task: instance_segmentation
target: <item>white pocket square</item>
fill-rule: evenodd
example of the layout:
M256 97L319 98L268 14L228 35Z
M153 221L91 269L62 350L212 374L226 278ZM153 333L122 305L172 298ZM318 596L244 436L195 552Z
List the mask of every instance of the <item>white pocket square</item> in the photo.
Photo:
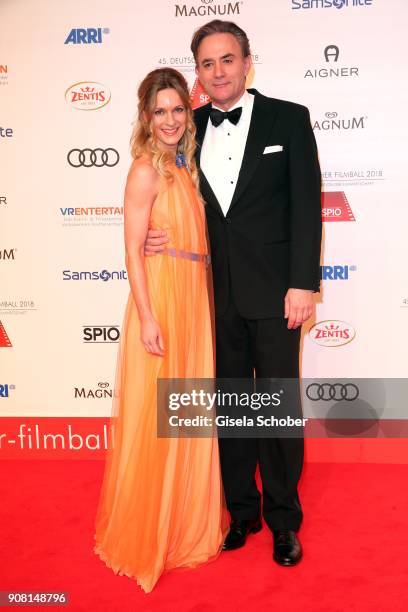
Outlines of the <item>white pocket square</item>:
M281 145L272 145L270 146L266 146L263 152L263 154L273 153L276 152L283 151L283 146Z

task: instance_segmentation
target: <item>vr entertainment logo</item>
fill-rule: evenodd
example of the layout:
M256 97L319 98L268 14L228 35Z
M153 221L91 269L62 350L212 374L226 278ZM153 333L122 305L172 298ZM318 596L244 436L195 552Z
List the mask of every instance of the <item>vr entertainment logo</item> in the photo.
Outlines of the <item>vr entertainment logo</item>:
M365 7L372 6L374 0L292 0L292 10L305 9L320 9L333 8L340 9L352 7Z

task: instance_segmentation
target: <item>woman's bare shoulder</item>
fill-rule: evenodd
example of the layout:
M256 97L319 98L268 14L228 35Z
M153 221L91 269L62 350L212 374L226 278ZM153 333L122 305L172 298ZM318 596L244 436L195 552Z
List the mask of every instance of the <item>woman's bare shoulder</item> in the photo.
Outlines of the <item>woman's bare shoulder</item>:
M159 174L154 168L150 160L146 157L141 157L133 160L128 173L127 182L127 187L131 189L133 188L157 190L159 179Z

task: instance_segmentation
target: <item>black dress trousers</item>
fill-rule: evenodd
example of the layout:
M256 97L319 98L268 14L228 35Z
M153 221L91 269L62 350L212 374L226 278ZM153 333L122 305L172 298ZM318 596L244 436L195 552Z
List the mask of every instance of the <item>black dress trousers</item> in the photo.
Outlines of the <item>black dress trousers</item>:
M297 488L303 465L304 443L301 438L219 438L221 470L228 509L233 520L256 519L261 513L261 496L255 481L255 471L259 461L263 492L263 516L270 529L285 529L298 530L303 516ZM217 378L252 378L255 370L256 378L299 378L299 359L300 327L291 330L287 328L287 319L276 317L265 319L247 319L241 316L230 296L230 302L225 314L216 318L216 360Z

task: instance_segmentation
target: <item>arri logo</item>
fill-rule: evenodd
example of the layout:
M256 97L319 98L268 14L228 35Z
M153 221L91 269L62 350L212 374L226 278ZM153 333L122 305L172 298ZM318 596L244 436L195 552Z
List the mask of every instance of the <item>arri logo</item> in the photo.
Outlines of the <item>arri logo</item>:
M71 30L66 39L64 44L93 44L91 43L101 44L103 41L103 35L110 32L109 28L76 28Z
M351 208L344 192L332 191L334 192L322 192L322 220L325 222L342 221L355 221L355 218Z
M331 8L340 9L352 7L365 7L372 6L374 0L291 0L292 10L305 9L322 9Z
M222 3L213 2L213 0L201 0L201 4L191 5L193 4L175 4L175 17L201 17L210 16L214 18L217 16L221 16L240 15L240 10L243 4L242 0L234 2Z
M108 104L111 98L111 93L108 87L98 82L78 82L68 88L65 93L66 102L75 109L88 111L100 109Z
M13 384L0 384L0 398L8 398L10 393L10 391L15 389L15 385Z
M355 330L349 323L338 320L326 320L315 324L309 331L309 335L312 341L322 346L329 347L338 347L347 344L353 340L356 334Z
M118 326L114 325L106 325L102 326L83 326L83 343L118 343L120 336L120 331Z
M350 272L354 272L357 269L355 265L336 265L332 266L326 265L321 265L320 268L320 278L323 280L349 280Z

